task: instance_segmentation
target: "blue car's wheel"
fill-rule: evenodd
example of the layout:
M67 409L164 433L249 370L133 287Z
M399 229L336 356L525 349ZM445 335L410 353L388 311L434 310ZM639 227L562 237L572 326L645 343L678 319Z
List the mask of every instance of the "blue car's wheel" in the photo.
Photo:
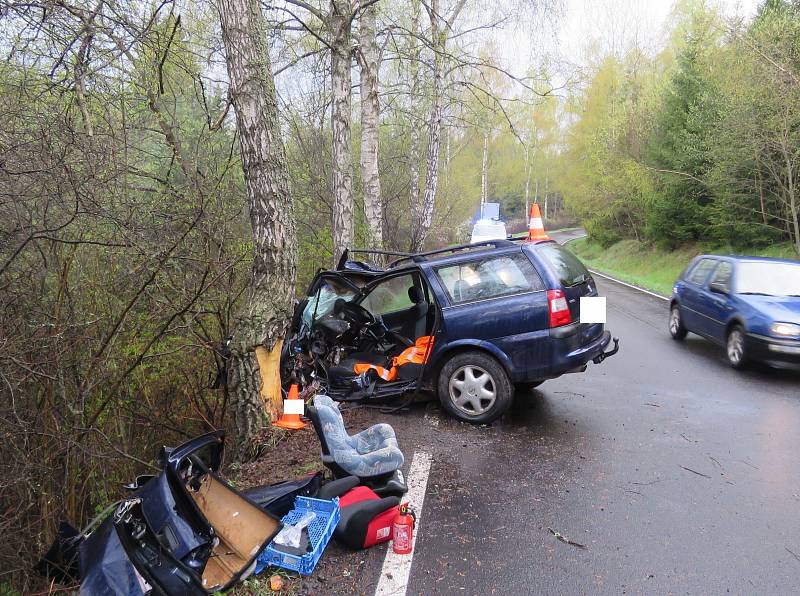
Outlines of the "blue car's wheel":
M682 318L678 304L673 304L670 310L669 325L669 331L673 339L678 340L683 340L687 335L688 331L683 324Z
M748 358L744 328L740 325L735 325L728 333L726 344L726 352L729 364L736 369L744 369L748 362Z
M439 375L438 388L439 397L444 409L457 418L471 423L488 424L506 412L513 400L513 387L505 370L497 360L487 354L478 351L459 353L446 362Z

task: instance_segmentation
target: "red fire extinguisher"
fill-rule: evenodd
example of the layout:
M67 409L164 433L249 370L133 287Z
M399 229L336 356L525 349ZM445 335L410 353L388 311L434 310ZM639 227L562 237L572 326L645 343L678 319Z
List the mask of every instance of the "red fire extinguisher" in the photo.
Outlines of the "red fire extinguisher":
M393 546L393 551L398 554L410 554L412 551L413 537L413 531L416 519L414 512L410 510L409 503L405 503L400 506L398 514L394 518L392 526Z

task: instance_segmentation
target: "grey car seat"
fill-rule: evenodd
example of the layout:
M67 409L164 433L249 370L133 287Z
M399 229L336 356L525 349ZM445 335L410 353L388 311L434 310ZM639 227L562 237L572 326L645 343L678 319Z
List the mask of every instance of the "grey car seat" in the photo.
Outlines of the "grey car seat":
M354 435L348 435L337 403L327 396L319 395L314 397L313 406L307 407L307 415L311 420L320 440L323 464L331 470L335 477L357 476L363 484L372 487L375 492L382 496L406 493L407 487L400 471L404 458L397 441L393 428L387 424L376 424L361 432Z

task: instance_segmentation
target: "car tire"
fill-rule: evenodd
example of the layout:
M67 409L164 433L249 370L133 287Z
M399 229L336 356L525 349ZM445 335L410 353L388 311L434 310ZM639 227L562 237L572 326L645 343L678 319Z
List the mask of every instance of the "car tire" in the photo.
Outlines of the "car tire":
M671 337L677 341L683 340L687 335L688 331L683 323L679 305L677 303L672 305L670 311L669 324L668 326Z
M736 324L729 330L726 340L726 354L729 364L735 369L740 370L746 367L749 361L746 343L746 337L744 328L740 325Z
M544 383L545 379L529 382L524 382L515 384L515 392L530 392Z
M514 393L514 388L504 368L495 358L478 351L470 351L455 355L446 362L439 373L438 382L438 393L441 404L446 411L458 419L475 424L489 424L504 414L512 404Z

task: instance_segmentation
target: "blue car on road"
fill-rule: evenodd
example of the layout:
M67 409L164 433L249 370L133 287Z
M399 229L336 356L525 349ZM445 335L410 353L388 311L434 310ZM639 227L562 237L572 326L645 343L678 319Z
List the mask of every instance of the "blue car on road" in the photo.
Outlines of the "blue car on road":
M336 270L321 271L313 280L303 300L298 303L282 356L282 379L285 387L297 383L303 396L319 390L340 401L395 398L425 390L437 394L446 412L472 423L489 423L504 413L512 403L515 388L530 388L569 372L582 372L589 362L600 363L617 349L606 350L613 339L602 323L581 323L580 298L597 296L597 287L590 273L572 253L554 241L523 242L501 239L416 254L353 250L346 252ZM381 267L350 259L357 251L395 259Z
M767 258L701 255L693 260L674 285L670 306L669 329L671 336L678 341L684 339L688 332L693 332L725 347L728 361L733 368L741 369L753 360L782 365L800 364L800 261Z

